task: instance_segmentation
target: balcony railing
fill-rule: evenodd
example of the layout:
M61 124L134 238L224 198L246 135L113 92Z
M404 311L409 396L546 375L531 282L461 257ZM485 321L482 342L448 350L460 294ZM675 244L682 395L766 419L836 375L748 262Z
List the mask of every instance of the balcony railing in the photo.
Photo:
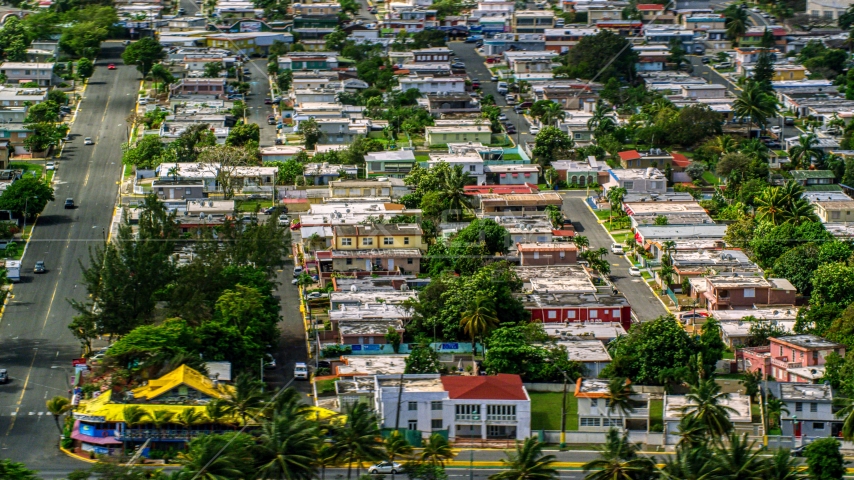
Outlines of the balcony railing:
M487 415L486 421L496 421L503 422L505 421L510 422L514 422L517 420L516 415L511 415Z
M460 421L481 421L481 414L477 413L473 414L456 414L455 416L455 420Z

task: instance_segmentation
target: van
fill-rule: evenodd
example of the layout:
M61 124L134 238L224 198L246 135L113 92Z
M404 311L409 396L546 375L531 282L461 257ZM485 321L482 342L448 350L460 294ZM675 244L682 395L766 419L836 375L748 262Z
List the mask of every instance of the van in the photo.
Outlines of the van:
M303 273L304 269L303 267L299 266L293 268L293 277L296 278L300 276Z
M616 243L612 243L611 248L611 252L616 255L620 255L624 254L623 247L621 244Z
M503 95L507 94L508 92L508 86L507 82L498 82L497 86L497 90L498 94Z
M300 362L295 364L294 371L294 379L304 380L308 380L308 369L305 363Z

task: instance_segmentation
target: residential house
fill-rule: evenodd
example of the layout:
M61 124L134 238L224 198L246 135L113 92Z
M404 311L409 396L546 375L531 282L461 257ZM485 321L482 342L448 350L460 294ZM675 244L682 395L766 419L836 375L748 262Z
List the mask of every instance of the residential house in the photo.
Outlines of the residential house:
M598 378L600 374L611 362L612 358L602 340L595 339L573 338L560 339L556 341L557 346L566 348L569 360L581 364L584 369L584 375L588 377Z
M672 281L674 285L681 285L685 279L699 279L709 275L738 272L745 273L760 273L760 268L750 260L745 253L740 250L706 249L681 250L675 250L670 253L674 272ZM681 292L685 295L690 292Z
M338 15L341 11L341 6L337 3L293 3L291 7L295 16L313 16L317 15L321 16Z
M604 20L621 20L623 17L623 9L621 8L610 5L604 5L600 6L589 6L587 12L587 25L594 25L598 22Z
M449 114L473 114L481 111L481 106L478 100L468 95L460 94L437 94L435 95L427 95L425 100L428 110L435 116L443 116ZM487 141L479 140L475 140L482 143L491 143L488 139L492 137L481 136L480 138L487 138ZM481 130L491 131L488 126L477 126ZM435 129L444 127L433 126L435 127L425 127L428 129L432 128ZM440 141L436 143L452 143Z
M690 15L683 15L681 24L686 29L691 30L696 32L699 31L707 32L711 30L719 30L725 28L725 17L720 14L692 14Z
M369 177L386 177L402 179L408 174L414 166L416 162L413 151L409 150L394 150L369 153L365 155L366 175Z
M446 63L450 61L451 51L448 47L434 47L432 48L417 49L411 51L414 63Z
M55 85L61 81L60 77L54 74L54 63L5 62L0 65L0 73L6 77L6 83L13 84L35 83L41 87L47 87Z
M484 193L479 196L481 209L484 214L502 213L509 212L540 212L545 211L548 205L554 205L562 208L563 201L562 197L557 193L553 192L542 192L544 193L526 194L508 194L504 195Z
M423 248L422 237L423 233L417 224L370 224L366 225L336 225L333 229L333 246L329 262L321 258L321 271L332 272L367 271L368 272L383 271L419 272Z
M739 47L743 48L762 47L762 40L765 33L766 29L771 32L774 38L776 48L782 52L786 51L788 41L789 33L784 27L776 26L759 26L749 27L747 32L739 37Z
M702 43L695 38L695 34L693 30L684 29L680 26L667 25L661 26L650 26L648 23L643 30L643 37L646 43L651 45L656 44L665 45L669 45L673 42L678 42L682 47L684 51L691 53L703 53L704 47Z
M430 160L426 162L428 168L432 168L441 163L447 163L453 168L457 166L461 167L463 172L467 174L474 179L476 185L483 185L486 181L486 176L484 172L484 161L481 156L474 152L463 155L447 154L429 154Z
M727 407L726 413L736 432L742 432L753 433L750 396L739 393L730 393L728 398L721 398L717 404ZM679 395L665 394L664 398L663 413L664 430L666 434L674 435L678 434L680 421L690 410L692 403L686 395Z
M616 187L622 187L629 193L659 193L664 194L667 190L667 178L656 168L651 167L644 169L609 170L610 178L605 185L606 190Z
M463 142L477 142L485 144L490 144L492 135L490 127L485 125L478 125L476 126L431 126L425 127L425 137L427 146L431 146Z
M673 13L667 11L666 5L651 3L637 3L636 8L641 15L641 18L644 22L649 24L654 23L658 25L666 25L675 23L676 17Z
M41 103L45 101L47 97L47 89L34 88L0 87L0 106L5 107L26 107L25 102L33 105ZM5 119L0 115L0 119Z
M334 164L324 163L308 163L303 166L303 176L307 179L307 184L314 185L327 185L331 182L339 179L342 174L355 177L358 173L358 168L352 165Z
M543 34L545 42L545 50L551 51L560 54L564 53L572 49L583 38L589 36L593 36L599 33L598 28L577 28L574 26L563 28L546 29Z
M605 288L594 288L594 292L573 292L537 293L518 296L524 307L531 313L532 321L546 323L597 322L618 322L626 329L630 328L631 322L631 306L625 297L612 292L611 287Z
M427 437L436 431L446 431L450 440L459 443L467 439L488 440L492 439L511 440L521 440L530 437L531 410L529 397L519 375L502 374L485 376L444 376L424 374L420 375L377 375L374 389L375 395L373 403L380 419L382 428L400 428L421 432L422 437Z
M766 279L754 273L743 274L737 273L711 275L706 277L706 288L702 295L696 295L697 299L706 302L708 310L751 308L755 305L791 305L795 304L796 289L787 279L775 278Z
M834 173L829 170L791 170L791 174L794 181L804 187L809 187L817 185L829 185L837 183Z
M338 68L338 61L337 54L333 52L291 52L283 56L278 56L278 64L280 69L287 70L329 70Z
M577 263L577 248L574 244L568 243L517 243L516 248L520 261L521 266L567 265L572 265Z
M812 17L823 20L828 23L832 23L836 20L850 8L851 4L848 0L807 0L806 5L806 12Z
M630 402L633 408L632 412L624 412L620 409L612 410L610 404L609 381L605 379L579 378L577 381L574 395L577 401L578 415L578 431L587 431L606 432L613 428L621 430L638 430L649 431L649 395L636 393L630 397ZM629 380L625 380L628 388Z
M194 163L162 163L155 171L160 180L175 180L179 181L196 180L202 181L205 194L223 192L223 185L219 182L218 165L214 164ZM278 167L238 166L233 168L230 175L230 185L225 186L241 193L271 193L278 175Z
M746 316L754 312L754 310L748 310L734 311L716 311L714 316L720 323L721 333L721 337L724 343L732 350L736 350L742 347L753 337L755 332L754 326L773 326L782 331L790 334L794 333L795 320L770 320L758 319L755 321L746 321L742 320L730 321L721 321L717 312L733 312L743 316ZM742 353L739 358L744 358Z
M785 407L781 412L780 426L782 431L782 435L788 437L838 437L841 433L844 418L836 417L833 404L834 396L833 388L829 384L777 383L773 394L782 401Z
M589 157L587 161L562 160L552 161L552 167L558 172L559 180L570 185L576 185L581 186L606 184L609 178L608 172L610 168L606 163L597 161L594 157Z
M486 184L511 185L517 185L536 184L538 183L540 167L536 164L493 164L484 166L484 171L486 175Z
M815 207L815 212L823 223L854 222L854 200L837 200L831 201L817 200L812 202Z
M411 192L410 188L404 185L400 179L384 179L376 178L362 179L334 180L329 182L329 187L325 196L326 203L330 203L343 201L345 202L349 199L368 199L374 203L379 199L396 199ZM347 168L354 168L351 165Z
M90 400L81 400L71 415L74 420L71 436L75 453L120 457L124 454L123 446L132 448L144 444L148 447L142 453L146 456L153 450L181 448L192 438L229 431L233 428L217 422L200 423L186 428L175 421L168 421L156 426L145 421L132 425L128 425L123 414L126 408L133 406L146 411L162 411L171 413L175 419L189 409L203 416L207 405L212 401L228 398L233 392L233 388L211 379L186 365L182 366L158 378L149 380L143 385L122 394L108 389ZM223 419L230 422L236 420L230 414ZM76 393L74 402L78 401L80 393Z
M518 34L523 34L532 33L543 34L545 30L554 28L555 18L554 12L547 10L519 10L514 12L511 25L512 31Z
M284 162L297 156L301 152L306 149L300 145L275 145L277 146L265 147L260 147L260 153L262 162Z
M545 50L545 42L544 35L540 33L495 33L492 38L484 39L484 53L491 56L496 55L500 55L508 53L537 52ZM482 18L481 23L487 22L488 18Z
M171 95L194 95L198 94L207 95L223 95L226 91L226 78L182 78L177 83L170 85Z
M402 93L413 88L423 95L433 94L446 96L445 95L465 94L465 77L460 76L452 77L440 77L428 76L408 75L399 78L399 89Z
M828 355L832 353L845 357L845 346L825 339L819 336L806 334L780 337L774 337L770 338L771 374L778 382L791 382L814 383L824 375L824 367Z
M627 333L619 322L600 323L588 322L585 323L550 324L545 330L548 335L556 340L565 339L595 339L607 343Z

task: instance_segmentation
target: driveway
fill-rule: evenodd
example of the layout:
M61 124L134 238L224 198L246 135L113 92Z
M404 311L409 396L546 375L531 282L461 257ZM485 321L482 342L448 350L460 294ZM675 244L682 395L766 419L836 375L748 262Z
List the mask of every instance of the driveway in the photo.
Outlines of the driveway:
M662 315L669 313L641 277L631 277L628 271L631 264L622 256L617 256L609 253L606 257L611 265L611 278L619 292L627 297L634 313L640 321L650 321ZM598 248L603 247L610 250L610 246L613 241L603 227L599 225L597 217L589 209L584 200L585 191L562 193L564 199L563 208L565 214L571 219L577 235L582 235L588 238L591 248Z

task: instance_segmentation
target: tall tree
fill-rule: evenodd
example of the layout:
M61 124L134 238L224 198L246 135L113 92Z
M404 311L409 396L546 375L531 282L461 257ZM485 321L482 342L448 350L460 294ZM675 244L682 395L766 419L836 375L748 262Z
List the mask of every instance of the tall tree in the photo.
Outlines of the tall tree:
M59 421L60 417L70 411L72 407L70 400L68 398L60 396L56 396L46 401L46 408L54 418L58 430L62 434L62 429L60 426Z
M473 301L469 308L461 319L461 323L464 333L470 336L472 343L473 357L476 347L476 338L479 337L482 339L493 329L498 326L498 319L495 312L495 307L491 298L483 295L478 295Z
M543 444L535 437L530 437L521 442L517 441L515 451L506 453L508 458L502 460L503 471L489 476L489 480L551 480L560 476L554 466L556 459L554 455L543 455Z
M721 392L721 386L713 379L700 380L699 385L691 387L690 391L686 396L686 405L680 408L683 415L693 417L704 425L708 434L714 438L718 438L727 434L732 430L732 423L729 419L729 413L736 413L733 408L723 404L724 400L729 398L729 394Z
M733 111L736 117L742 119L749 118L748 127L748 137L750 137L750 132L754 123L764 127L767 118L777 114L779 110L779 104L775 97L766 92L761 85L751 81L744 88L739 96L733 103Z
M422 450L418 456L418 460L422 463L428 463L434 467L444 467L445 463L453 458L454 454L450 444L444 436L434 432L423 446Z
M263 392L263 384L259 381L249 374L241 374L236 379L233 392L225 399L226 405L233 414L241 418L243 425L246 425L249 418L254 418L263 406L266 396Z
M154 64L166 58L166 53L161 44L153 37L145 37L132 43L126 47L121 56L125 64L132 65L136 65L141 74L146 77Z
M788 154L793 166L798 167L800 166L807 167L816 160L821 158L824 154L822 150L818 146L818 140L815 134L811 133L799 136L798 143L789 149Z
M347 423L342 427L337 429L333 437L333 442L338 450L341 459L347 463L348 467L347 479L351 478L353 464L357 464L357 476L362 462L379 460L385 457L380 439L380 435L377 416L363 403L355 403L346 409Z
M615 428L611 428L606 435L605 443L599 447L599 458L586 463L582 468L586 472L590 472L584 480L630 480L651 478L655 467L654 463L650 458L639 455L640 445L629 442L627 433L622 434Z
M258 477L273 480L310 480L315 478L316 468L316 458L315 454L321 441L321 436L316 423L307 419L301 415L294 416L276 415L273 419L264 423L255 456L259 466Z

